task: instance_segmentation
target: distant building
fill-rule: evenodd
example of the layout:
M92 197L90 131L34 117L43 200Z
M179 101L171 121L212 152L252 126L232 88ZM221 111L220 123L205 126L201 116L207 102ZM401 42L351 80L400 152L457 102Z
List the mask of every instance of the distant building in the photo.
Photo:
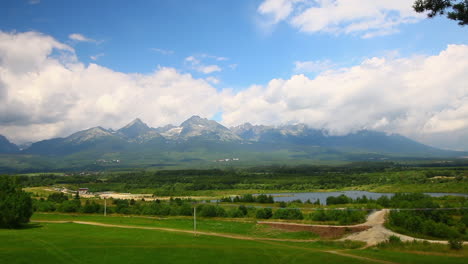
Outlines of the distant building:
M79 187L78 192L80 195L84 194L88 194L89 190L88 188L80 188Z

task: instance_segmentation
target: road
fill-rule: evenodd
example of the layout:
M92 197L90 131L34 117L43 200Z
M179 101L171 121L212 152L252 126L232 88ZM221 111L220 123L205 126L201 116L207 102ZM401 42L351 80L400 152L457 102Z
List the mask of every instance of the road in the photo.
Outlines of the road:
M390 210L386 209L382 209L384 210L377 211L369 215L366 222L360 225L372 226L370 228L361 232L351 234L340 239L341 240L350 240L361 241L366 242L368 246L372 246L385 241L391 236L395 236L399 237L403 241L426 241L432 243L436 243L447 244L449 241L438 240L434 240L420 239L397 233L385 228L384 224L386 219L386 216ZM468 242L464 242L465 246Z

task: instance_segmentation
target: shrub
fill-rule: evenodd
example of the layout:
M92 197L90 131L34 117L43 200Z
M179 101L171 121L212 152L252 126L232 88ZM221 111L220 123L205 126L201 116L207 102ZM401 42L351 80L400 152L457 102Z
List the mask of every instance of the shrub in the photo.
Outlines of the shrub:
M48 196L47 200L53 202L57 203L61 203L67 200L68 200L68 198L64 193L60 192L61 193L53 193Z
M275 211L274 215L273 213L273 218L278 219L294 219L301 220L303 219L303 215L301 211L299 209L295 208L283 209L283 208Z
M463 247L463 241L458 239L451 239L447 242L449 243L449 248L455 250L461 250Z
M388 238L387 243L394 244L401 244L402 242L400 238L400 237L393 235L392 235Z
M236 218L240 218L244 217L244 215L242 211L237 208L233 208L229 210L228 215L229 217Z
M258 209L256 213L256 218L259 219L268 219L272 217L273 216L272 209L270 208L265 208L261 209Z
M199 205L197 208L197 214L198 214L202 217L224 217L227 215L225 210L221 207L207 204L202 204L204 205Z

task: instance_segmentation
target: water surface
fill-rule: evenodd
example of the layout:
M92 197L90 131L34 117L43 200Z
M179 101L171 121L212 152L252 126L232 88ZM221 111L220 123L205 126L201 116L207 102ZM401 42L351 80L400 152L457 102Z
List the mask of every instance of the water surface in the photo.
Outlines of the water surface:
M343 194L353 199L364 196L364 195L368 198L377 199L383 196L392 197L396 193L380 193L364 191L338 191L336 192L314 192L292 193L271 193L266 195L273 195L275 202L280 202L282 201L287 202L300 199L303 202L309 200L312 202L319 200L321 204L326 204L326 199L331 196L338 196ZM463 196L468 197L468 194L456 193L424 193L433 197L440 197L449 195L456 196Z

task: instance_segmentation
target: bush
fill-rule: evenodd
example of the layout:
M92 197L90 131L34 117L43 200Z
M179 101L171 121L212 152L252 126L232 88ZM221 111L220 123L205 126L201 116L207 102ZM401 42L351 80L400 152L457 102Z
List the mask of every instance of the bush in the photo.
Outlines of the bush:
M52 202L47 201L42 198L39 200L33 200L33 207L34 211L45 212L52 212L56 210L56 204Z
M180 207L179 212L179 214L185 216L189 216L193 215L193 211L192 207L189 203L185 203Z
M447 242L449 243L449 248L455 250L461 250L463 247L463 241L458 239L451 239Z
M338 221L338 223L342 225L346 225L365 221L366 213L365 211L351 210L318 210L309 214L309 218L314 221Z
M256 218L259 219L268 219L272 217L273 216L272 209L270 208L265 208L261 209L258 209L256 212Z
M68 200L68 198L64 193L60 192L61 193L53 193L48 196L47 200L51 202L60 203L65 202L63 201Z
M202 204L197 207L197 214L202 217L223 217L227 216L226 212L222 207L206 204Z
M90 204L89 200L87 200L84 207L82 208L82 212L85 213L99 213L104 210L103 209L101 206L94 201L93 200Z
M444 239L459 238L463 236L464 232L464 225L461 221L455 223L449 213L456 215L456 211L451 212L445 211L434 211L391 211L388 220L389 225L395 227L399 228L404 232L411 234L421 234L427 236Z
M28 223L31 216L33 212L32 207L32 200L29 194L23 191L19 185L16 182L14 178L7 176L0 176L0 227L15 228L19 227L22 223Z
M388 238L387 243L394 244L401 244L402 242L400 238L400 237L393 235L392 235Z
M244 215L242 211L237 208L231 208L233 209L229 210L228 215L229 217L236 218L240 218L244 217Z
M292 219L301 220L303 219L303 215L301 211L299 209L295 208L290 208L286 209L280 209L276 210L274 214L273 213L273 218L278 219L287 219L291 220Z
M58 205L58 206L57 210L61 212L70 213L78 212L81 211L81 205L80 200L68 200Z
M352 203L353 201L352 199L348 197L343 194L337 197L331 196L326 199L326 201L328 205L339 204L345 204Z

